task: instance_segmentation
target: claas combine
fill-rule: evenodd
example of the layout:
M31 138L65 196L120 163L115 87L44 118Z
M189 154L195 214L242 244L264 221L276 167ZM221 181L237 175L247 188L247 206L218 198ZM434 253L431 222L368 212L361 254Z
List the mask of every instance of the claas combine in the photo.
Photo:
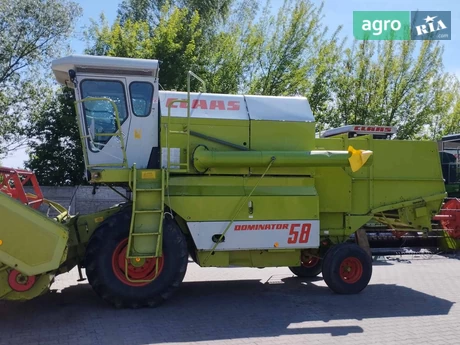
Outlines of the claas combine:
M180 288L190 257L201 267L288 267L298 277L309 277L321 273L330 290L340 294L355 294L366 288L372 276L372 260L366 248L361 227L372 220L405 231L424 232L432 230L432 217L438 213L446 195L446 191L436 143L426 141L379 140L370 135L354 137L340 135L327 138L315 138L315 120L306 98L216 94L206 93L204 82L192 72L187 72L187 92L159 91L159 62L155 60L73 55L53 61L52 68L57 82L75 89L78 126L80 130L87 175L90 183L125 187L129 196L126 201L94 214L71 215L60 205L37 196L17 197L22 182L11 182L20 172L11 171L2 178L6 193L0 193L0 298L10 300L28 300L45 293L56 276L75 268L84 269L90 285L100 297L114 306L131 308L158 305ZM59 212L53 217L47 217L33 207L33 202L47 203ZM191 92L192 81L202 86L200 92ZM350 235L356 235L357 241L350 243Z

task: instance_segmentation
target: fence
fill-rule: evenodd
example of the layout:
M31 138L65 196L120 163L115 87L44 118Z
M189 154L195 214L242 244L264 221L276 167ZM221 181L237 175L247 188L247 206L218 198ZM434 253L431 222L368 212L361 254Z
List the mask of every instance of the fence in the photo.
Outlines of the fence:
M74 214L78 213L82 214L86 214L109 208L115 204L125 201L127 200L108 187L103 186L98 187L94 190L94 186L84 186L68 187L42 186L41 189L45 198L57 202L68 209L68 211L70 206L70 213ZM123 195L128 196L128 192L122 188L114 188ZM41 206L39 211L46 213L49 208L46 206ZM33 193L33 189L30 187L26 187L26 192Z

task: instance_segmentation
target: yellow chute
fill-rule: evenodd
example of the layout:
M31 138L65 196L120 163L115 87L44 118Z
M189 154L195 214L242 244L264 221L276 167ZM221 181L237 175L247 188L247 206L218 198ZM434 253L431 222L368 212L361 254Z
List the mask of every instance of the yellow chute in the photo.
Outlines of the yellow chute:
M348 159L350 163L350 166L353 172L355 172L362 168L361 167L365 165L369 158L373 153L372 151L368 150L357 150L352 147L353 146L348 146L348 152L352 154L351 155Z

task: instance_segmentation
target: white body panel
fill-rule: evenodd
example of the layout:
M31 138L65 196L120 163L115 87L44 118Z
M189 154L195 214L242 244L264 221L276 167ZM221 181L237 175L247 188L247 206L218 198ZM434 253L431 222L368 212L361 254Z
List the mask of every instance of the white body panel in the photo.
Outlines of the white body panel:
M298 122L314 122L315 120L307 99L304 97L286 97L270 96L246 95L245 99L249 114L251 120L264 120L275 121Z
M249 120L249 118L244 101L244 97L240 95L191 93L191 104L190 109L192 118L234 119L237 120ZM178 100L180 99L187 100L187 92L163 91L159 91L162 116L168 116L168 106L172 100ZM171 105L171 117L187 117L187 103L175 103Z
M294 221L237 221L233 223L225 235L225 241L218 244L215 251L273 249L315 248L319 248L320 232L320 227L319 220L296 220ZM211 250L215 243L212 239L214 235L220 236L228 226L229 222L188 222L188 226L198 250Z
M258 120L275 121L298 122L314 122L314 117L306 98L302 97L286 97L264 96L234 95L203 93L191 93L191 118L198 118L228 119L237 120ZM172 100L187 99L187 92L163 91L159 91L162 116L167 116L168 112L168 106ZM171 106L171 117L187 117L187 103L176 103Z
M137 168L146 168L150 157L150 150L154 147L159 147L158 114L158 80L155 81L151 78L127 77L128 87L132 81L142 81L151 82L154 87L154 92L149 115L147 116L137 116L133 113L131 101L129 105L131 109L130 114L131 120L128 137L129 139L126 146L126 150L128 162L128 167L135 163Z

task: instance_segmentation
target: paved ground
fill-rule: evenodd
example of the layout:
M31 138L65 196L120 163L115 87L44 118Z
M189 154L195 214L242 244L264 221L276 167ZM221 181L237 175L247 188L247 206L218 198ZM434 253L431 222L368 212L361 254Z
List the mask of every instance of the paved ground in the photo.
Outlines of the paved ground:
M204 269L190 263L186 279L179 294L159 309L115 310L99 300L86 282L78 283L76 270L59 278L52 288L57 291L27 303L0 302L0 343L9 345L20 344L44 344L48 345L85 344L204 344L228 345L233 344L303 344L406 344L458 344L460 336L460 309L456 302L460 301L460 261L456 258L434 257L404 257L410 261L392 260L375 264L373 277L368 288L359 295L349 296L333 295L321 279L306 281L293 278L288 269Z

